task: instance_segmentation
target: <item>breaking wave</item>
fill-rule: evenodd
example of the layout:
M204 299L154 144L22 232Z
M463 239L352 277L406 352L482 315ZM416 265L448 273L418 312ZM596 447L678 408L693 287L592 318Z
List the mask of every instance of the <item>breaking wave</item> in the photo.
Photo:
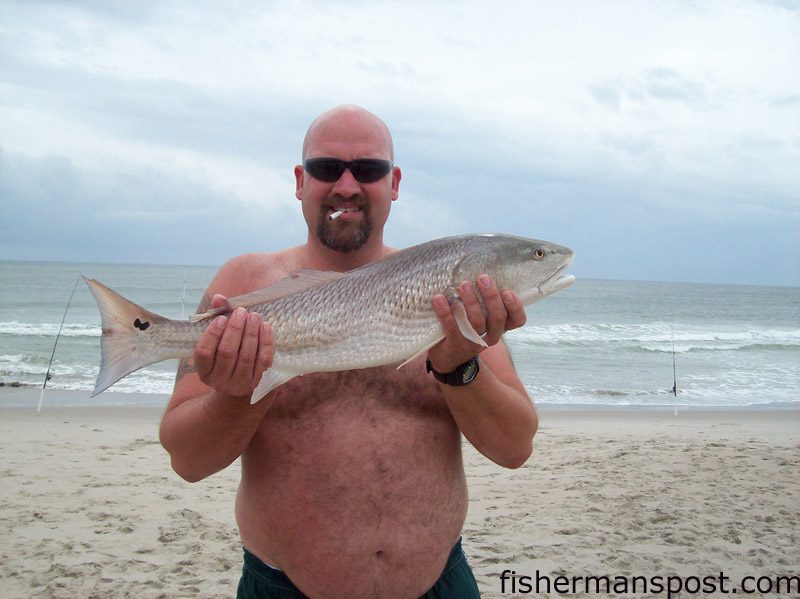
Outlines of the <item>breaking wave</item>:
M800 329L764 329L749 328L738 330L721 330L692 328L671 330L670 324L662 323L647 324L558 324L543 326L528 326L508 334L508 341L519 346L564 346L610 348L617 350L672 353L673 349L677 354L702 351L775 350L800 348Z
M0 322L0 335L6 335L18 337L55 337L58 333L59 327L59 323L31 323L15 321L8 321L6 322ZM76 323L69 323L65 322L61 331L61 336L68 337L99 337L101 334L100 326L96 324Z

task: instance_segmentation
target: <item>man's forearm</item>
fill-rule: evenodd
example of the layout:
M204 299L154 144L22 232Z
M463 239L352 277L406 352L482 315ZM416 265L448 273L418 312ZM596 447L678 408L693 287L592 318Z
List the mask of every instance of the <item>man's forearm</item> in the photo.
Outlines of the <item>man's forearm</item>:
M484 361L476 378L468 385L460 387L440 385L451 412L459 428L470 443L484 455L499 465L515 469L525 463L532 451L532 439L538 427L538 418L535 408L525 393L501 381Z
M263 399L254 405L250 404L249 397L225 397L212 390L207 394L186 400L165 413L160 426L161 443L170 455L173 469L183 478L190 482L199 481L225 468L244 452L269 406L268 398Z

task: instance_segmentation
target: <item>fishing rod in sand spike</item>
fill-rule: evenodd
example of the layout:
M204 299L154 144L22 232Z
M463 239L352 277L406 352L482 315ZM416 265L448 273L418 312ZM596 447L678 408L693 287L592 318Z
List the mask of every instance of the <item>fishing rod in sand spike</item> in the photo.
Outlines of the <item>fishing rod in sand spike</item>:
M676 418L678 414L677 395L677 389L676 366L676 360L674 338L674 324L671 328L672 351L673 371L673 382L672 393L675 398L674 414Z
M48 366L40 394L36 414L40 413L42 405L45 390L47 383L51 378L51 369L56 349L65 320L68 311L76 289L81 277L76 277L76 280L71 292L58 330Z

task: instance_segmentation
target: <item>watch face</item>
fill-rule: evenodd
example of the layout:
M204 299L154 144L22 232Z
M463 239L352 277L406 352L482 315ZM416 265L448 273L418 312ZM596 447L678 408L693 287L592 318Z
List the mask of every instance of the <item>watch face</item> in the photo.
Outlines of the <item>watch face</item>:
M464 384L471 382L476 375L478 370L478 366L477 362L471 362L465 370L463 374L462 380Z

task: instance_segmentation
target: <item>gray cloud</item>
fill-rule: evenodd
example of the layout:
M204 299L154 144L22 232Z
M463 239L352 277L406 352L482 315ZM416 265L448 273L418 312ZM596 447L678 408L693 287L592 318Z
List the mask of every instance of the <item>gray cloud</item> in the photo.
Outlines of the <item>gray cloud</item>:
M208 185L161 171L146 168L108 173L93 172L75 166L65 156L50 156L38 159L4 152L0 156L0 195L4 217L0 223L0 252L5 259L27 259L194 264L220 264L232 255L259 248L274 249L295 242L302 231L299 214L284 207L247 211L238 208L234 198L209 191Z
M589 92L596 102L611 110L619 112L624 101L633 104L642 104L654 101L676 102L690 105L694 108L700 108L706 103L707 93L707 84L694 78L685 76L671 68L658 67L645 70L633 76L623 77L617 79L596 81L588 85Z
M8 59L4 82L17 104L37 108L45 112L83 123L102 134L127 140L148 142L171 147L203 151L230 156L259 157L263 159L286 159L285 148L296 146L297 132L305 127L310 106L279 94L238 97L180 82L155 80L137 81L124 80L107 75L88 73L76 68L44 66L13 55Z
M671 69L660 67L645 71L638 82L638 88L642 90L642 94L656 99L689 102L695 105L702 103L705 98L705 83L684 76ZM630 95L635 95L636 91L630 91Z
M800 94L789 94L787 95L783 95L771 98L769 102L772 106L782 108L794 108L800 105Z

